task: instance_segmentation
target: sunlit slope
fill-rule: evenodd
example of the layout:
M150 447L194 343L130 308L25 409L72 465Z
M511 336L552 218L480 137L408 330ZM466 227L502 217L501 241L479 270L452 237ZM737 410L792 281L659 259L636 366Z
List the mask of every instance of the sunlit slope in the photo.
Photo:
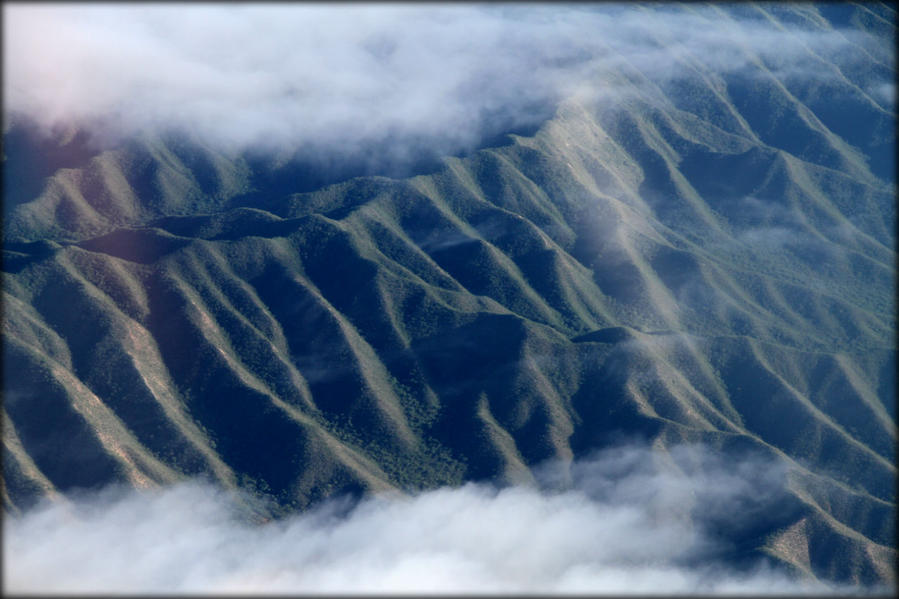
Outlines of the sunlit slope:
M826 86L799 88L758 61L750 75L722 76L687 54L681 57L691 76L673 86L657 87L634 69L599 74L630 93L571 98L532 136L511 136L508 144L447 160L437 171L402 180L365 176L304 194L268 180L245 159L227 158L196 144L157 139L54 162L32 195L7 203L4 226L4 502L15 510L37 497L115 481L136 485L162 484L198 474L272 495L288 510L341 492L423 488L484 478L522 482L545 459L586 455L625 434L656 438L659 448L684 440L765 451L795 465L788 502L753 530L724 529L743 552L762 551L813 575L868 582L892 579L895 556L895 190L891 159L895 113L866 92L853 59L872 69L886 68L883 56L846 57ZM766 20L804 19L816 27L831 27L827 11L727 5L720 16L742 9ZM862 5L852 13L858 27L876 28L889 15Z

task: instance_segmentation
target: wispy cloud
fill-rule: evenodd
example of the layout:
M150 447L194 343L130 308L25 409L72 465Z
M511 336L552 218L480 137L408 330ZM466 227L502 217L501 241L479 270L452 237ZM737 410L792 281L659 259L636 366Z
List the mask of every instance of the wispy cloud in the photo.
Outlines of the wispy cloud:
M353 505L335 499L308 513L255 525L224 492L194 481L152 492L116 489L81 497L70 504L47 504L19 518L4 519L5 590L11 592L354 592L576 592L603 593L746 592L759 593L826 592L834 588L818 583L802 582L761 563L737 571L720 558L728 544L711 531L754 521L760 512L773 509L785 494L786 469L781 465L753 456L724 456L699 446L680 446L665 455L635 443L613 447L584 462L547 464L537 470L537 485L499 488L481 483L434 490L414 495L377 496Z
M820 69L814 55L850 55L852 49L878 43L858 33L798 29L785 31L759 20L729 20L709 10L644 9L610 5L535 6L295 5L29 5L4 3L4 99L7 112L28 114L44 126L90 125L95 135L120 136L140 131L188 131L221 148L347 152L380 151L411 160L424 148L443 153L467 149L487 136L540 122L559 99L576 93L621 94L626 88L605 75L623 67L639 69L655 85L687 74L680 59L689 55L714 71L738 71L750 64L753 52L767 61L770 69L816 77L836 75ZM880 97L889 82L874 81Z

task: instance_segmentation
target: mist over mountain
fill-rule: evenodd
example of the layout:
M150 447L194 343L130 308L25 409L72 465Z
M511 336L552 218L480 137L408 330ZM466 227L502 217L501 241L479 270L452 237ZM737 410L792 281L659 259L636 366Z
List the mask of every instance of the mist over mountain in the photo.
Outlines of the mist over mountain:
M417 590L579 592L805 592L894 589L896 577L895 93L894 6L875 2L845 4L302 6L4 5L3 436L4 561L11 590L210 591ZM116 535L145 521L161 530L209 531L157 562L165 534L137 542ZM220 549L236 538L259 554L234 571L235 555ZM93 561L62 549L91 534ZM141 567L98 549L125 543ZM502 560L516 546L529 581ZM205 561L192 567L181 556L201 552ZM56 570L84 573L86 587Z

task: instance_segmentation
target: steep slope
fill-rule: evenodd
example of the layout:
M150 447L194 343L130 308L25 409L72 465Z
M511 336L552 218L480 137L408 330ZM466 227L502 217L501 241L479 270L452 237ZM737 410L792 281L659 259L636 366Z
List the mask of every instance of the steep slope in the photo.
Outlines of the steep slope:
M823 86L798 86L753 56L749 71L721 75L703 66L702 56L681 56L688 76L664 88L627 67L605 74L634 89L629 98L572 97L532 136L510 135L506 144L444 161L436 171L403 179L364 176L311 191L261 185L273 174L189 141L153 138L98 153L67 138L46 161L35 173L7 163L4 235L4 502L18 510L40 497L116 481L154 486L198 474L273 496L284 510L302 508L324 497L390 488L419 489L476 479L525 480L546 459L586 456L625 433L653 438L660 450L683 440L765 452L792 465L787 504L754 530L722 529L745 554L767 554L811 576L868 583L893 579L895 504L895 180L891 170L895 112L866 94L858 70L810 56L835 74ZM721 19L741 10L776 24L797 18L818 29L834 25L823 7L720 7ZM857 27L875 29L885 17L862 5L849 17ZM855 59L874 71L893 66L861 49Z

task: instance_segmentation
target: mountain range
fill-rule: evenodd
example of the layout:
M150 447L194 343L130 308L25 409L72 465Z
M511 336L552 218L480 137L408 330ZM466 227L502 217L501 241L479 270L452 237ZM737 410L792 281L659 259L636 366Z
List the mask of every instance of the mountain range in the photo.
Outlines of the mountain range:
M882 41L882 53L852 43L837 57L806 54L821 78L798 79L745 48L746 69L723 73L688 51L676 57L682 75L662 83L624 62L595 73L615 93L571 94L539 124L484 141L475 150L395 170L386 160L333 162L304 155L269 156L228 152L191 135L146 134L100 148L77 126L46 137L26 115L9 115L4 130L3 313L4 509L14 516L44 498L119 482L143 488L200 476L270 498L272 516L309 508L330 497L391 490L415 491L484 480L527 485L540 463L583 458L626 438L645 438L661 454L676 444L698 442L724 454L751 450L790 465L785 494L747 528L719 524L740 556L765 556L799 574L824 580L895 584L896 538L895 104L871 91L870 80L894 77L894 6L867 3L839 5L724 4L713 6L719 19L758 19L779 28L864 32Z

